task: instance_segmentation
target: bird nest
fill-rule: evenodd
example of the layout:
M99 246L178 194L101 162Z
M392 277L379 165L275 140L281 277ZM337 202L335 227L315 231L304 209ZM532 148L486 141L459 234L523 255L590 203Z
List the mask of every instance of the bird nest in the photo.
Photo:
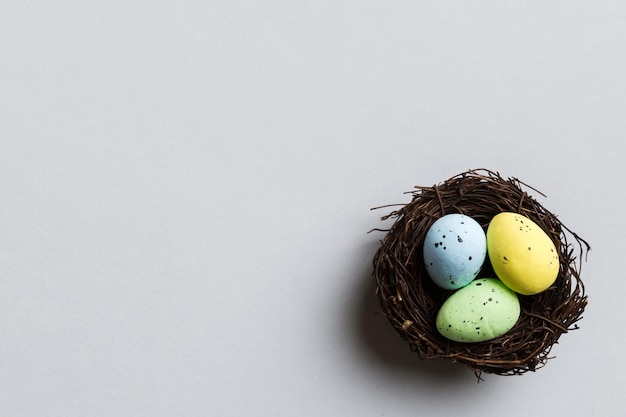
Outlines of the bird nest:
M443 358L464 364L473 370L479 378L482 372L503 375L514 375L537 370L546 364L551 349L562 334L577 328L588 300L580 276L581 269L579 261L591 249L585 241L561 223L557 217L547 210L522 188L540 192L515 178L504 179L498 173L481 169L464 172L432 187L417 186L409 203L383 217L394 221L390 229L374 229L387 232L373 258L373 272L377 287L376 292L381 308L397 332L422 359ZM423 261L423 242L427 231L436 220L447 214L460 213L473 218L486 230L491 219L497 214L506 211L522 214L537 223L553 242L559 254L560 266L556 281L547 290L532 296L519 295L521 314L513 328L503 335L485 342L463 343L448 340L438 332L435 323L439 308L452 293L437 286L429 277ZM478 277L496 277L487 256Z

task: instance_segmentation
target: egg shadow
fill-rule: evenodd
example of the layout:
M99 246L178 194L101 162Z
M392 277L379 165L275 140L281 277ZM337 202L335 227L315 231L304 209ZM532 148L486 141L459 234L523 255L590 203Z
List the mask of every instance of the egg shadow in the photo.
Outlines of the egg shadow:
M404 341L393 327L380 307L376 295L376 286L372 271L371 261L379 243L375 245L371 244L362 253L360 271L353 289L349 317L351 322L349 326L353 331L354 338L360 358L372 369L385 374L392 374L400 376L404 379L408 378L449 389L455 386L462 387L478 380L474 374L467 366L444 359L420 359L417 353L412 351L408 343Z

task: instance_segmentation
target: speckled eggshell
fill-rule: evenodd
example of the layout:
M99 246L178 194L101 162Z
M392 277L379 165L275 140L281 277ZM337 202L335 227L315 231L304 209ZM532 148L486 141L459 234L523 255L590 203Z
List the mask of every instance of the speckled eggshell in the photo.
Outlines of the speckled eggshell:
M532 220L520 214L509 212L504 212L495 215L488 226L487 235L487 242L489 259L497 276L510 288L519 294L528 295L538 294L551 286L557 278L560 264L558 254L555 245L546 233Z
M474 280L471 284L455 292L444 302L439 311L436 320L436 326L440 334L451 340L464 343L470 343L487 341L503 335L513 327L519 318L521 309L517 294L511 290L496 278L481 278Z
M424 238L423 257L427 273L437 285L448 290L455 290L465 286L475 278L480 270L485 259L487 250L485 233L479 223L470 217L460 214L448 214L436 220L428 230Z

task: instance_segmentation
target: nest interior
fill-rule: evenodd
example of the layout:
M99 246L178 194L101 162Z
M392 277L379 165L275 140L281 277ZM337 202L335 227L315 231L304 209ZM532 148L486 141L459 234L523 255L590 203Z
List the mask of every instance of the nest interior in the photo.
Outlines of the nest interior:
M444 358L465 364L479 376L482 372L503 375L516 375L541 368L546 364L552 347L563 333L576 329L588 300L580 276L580 261L590 248L587 242L562 224L556 216L547 210L522 188L540 192L515 178L502 178L499 173L484 169L467 171L431 187L416 186L409 203L383 217L394 221L390 229L374 229L387 232L373 258L373 274L376 281L376 293L381 308L397 332L422 359ZM544 292L531 296L520 296L521 314L515 326L506 334L486 342L462 343L451 341L440 335L435 326L436 316L441 305L452 292L438 287L427 274L422 257L423 238L434 221L446 214L459 213L472 217L486 230L492 217L503 211L516 212L529 218L539 225L553 241L559 253L560 269L555 283ZM496 277L487 257L478 277Z

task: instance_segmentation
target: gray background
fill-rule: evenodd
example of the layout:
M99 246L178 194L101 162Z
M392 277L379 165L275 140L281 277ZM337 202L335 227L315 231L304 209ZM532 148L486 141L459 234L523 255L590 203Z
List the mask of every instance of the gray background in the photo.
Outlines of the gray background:
M522 415L615 416L624 414L624 238L623 133L626 129L626 3L619 1L124 1L5 2L0 8L0 416L283 416ZM482 384L463 365L419 361L395 335L372 297L371 258L383 234L366 232L383 224L373 206L407 202L413 185L432 185L464 170L481 166L521 179L548 195L538 199L594 247L582 272L591 301L578 330L562 337L545 369L519 377L486 376Z

